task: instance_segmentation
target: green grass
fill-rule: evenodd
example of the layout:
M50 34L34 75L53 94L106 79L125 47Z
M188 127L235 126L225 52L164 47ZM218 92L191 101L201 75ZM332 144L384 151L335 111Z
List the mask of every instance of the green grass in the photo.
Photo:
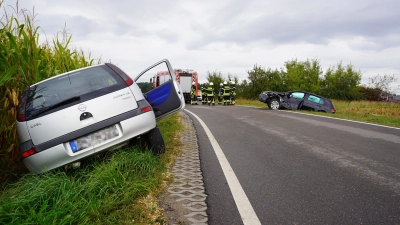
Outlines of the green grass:
M346 119L383 125L395 127L400 127L400 103L388 102L357 101L346 101L332 100L336 110L335 114L316 112L306 111L302 111L303 113L314 114L322 115L332 117ZM269 108L266 104L256 100L241 99L237 99L236 102L239 105L256 106L254 107Z
M164 218L156 203L155 195L164 189L171 178L168 172L169 165L173 162L174 156L180 152L179 132L182 128L179 122L179 116L175 115L160 122L159 125L166 143L166 153L160 157L154 156L150 151L135 147L127 147L100 155L84 162L78 170L56 170L48 172L40 176L31 174L26 175L16 182L7 186L0 196L0 224L140 224L149 224L162 223Z

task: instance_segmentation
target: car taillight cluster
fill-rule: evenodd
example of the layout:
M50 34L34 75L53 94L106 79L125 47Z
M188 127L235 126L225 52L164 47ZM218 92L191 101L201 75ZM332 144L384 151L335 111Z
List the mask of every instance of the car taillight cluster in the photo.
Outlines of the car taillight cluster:
M331 109L331 113L335 113L337 111L335 109Z
M128 77L129 78L125 79L126 84L129 86L133 84L133 80L132 79Z
M36 153L35 149L33 148L30 149L26 151L21 154L23 158L26 158Z
M21 113L18 113L17 115L17 119L19 122L23 122L27 120L26 119L25 114Z
M143 113L151 111L151 106L148 106L141 108L141 112Z

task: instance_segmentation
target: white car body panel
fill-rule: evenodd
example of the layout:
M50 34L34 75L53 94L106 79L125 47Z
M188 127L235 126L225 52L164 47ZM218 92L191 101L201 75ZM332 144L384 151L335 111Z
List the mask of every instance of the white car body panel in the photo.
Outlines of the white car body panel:
M81 103L72 106L56 112L28 121L27 125L33 144L37 145L77 130L90 125L121 114L128 111L135 109L138 107L136 100L132 93L130 88L127 87L118 91ZM80 121L80 115L85 112L90 112L93 116L93 117ZM77 108L83 104L87 108L83 111Z
M93 146L89 148L73 153L70 146L68 142L66 143L62 143L58 145L48 149L45 151L37 153L29 157L24 159L25 165L33 172L37 174L42 173L55 168L59 166L59 165L68 164L74 161L78 161L81 159L91 155L95 152L99 152L113 146L117 145L122 142L129 141L133 137L138 136L147 132L156 127L156 123L155 116L153 110L148 112L131 118L120 122L118 125L122 134L118 137L105 142L97 146ZM46 166L38 167L34 165L44 165Z
M145 99L145 98L139 87L136 83L134 83L129 87L131 90L131 91L135 97L136 101L139 101Z
M18 138L20 143L22 143L31 139L30 135L27 128L27 124L26 122L22 122L16 121L17 133Z

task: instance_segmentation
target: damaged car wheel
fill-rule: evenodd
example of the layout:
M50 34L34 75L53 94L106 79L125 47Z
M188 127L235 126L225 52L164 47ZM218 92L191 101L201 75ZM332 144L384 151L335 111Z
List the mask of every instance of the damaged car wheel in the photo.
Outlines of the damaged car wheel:
M280 101L277 99L272 99L268 105L270 109L275 110L279 109L280 107Z

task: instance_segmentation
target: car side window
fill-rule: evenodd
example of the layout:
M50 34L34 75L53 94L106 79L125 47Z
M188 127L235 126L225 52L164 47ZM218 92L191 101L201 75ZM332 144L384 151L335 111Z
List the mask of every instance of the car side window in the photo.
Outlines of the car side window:
M311 101L312 102L320 104L324 104L324 102L322 98L312 95L310 95L307 100Z
M293 97L297 99L302 100L304 96L304 93L300 92L294 92L290 95Z

